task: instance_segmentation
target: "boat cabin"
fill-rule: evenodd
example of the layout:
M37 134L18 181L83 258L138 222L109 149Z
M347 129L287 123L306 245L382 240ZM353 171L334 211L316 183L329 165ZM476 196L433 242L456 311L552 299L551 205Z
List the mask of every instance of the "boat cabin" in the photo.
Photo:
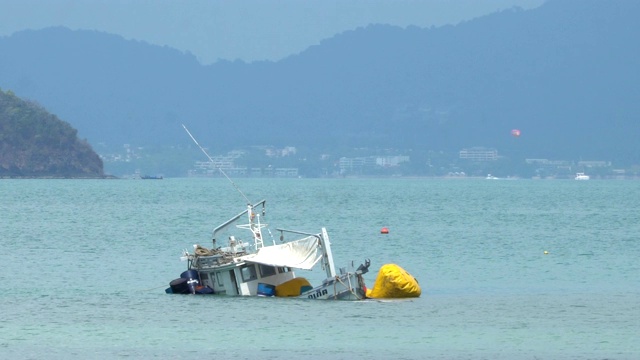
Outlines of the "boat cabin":
M200 280L202 285L212 288L216 294L237 295L269 295L267 294L259 294L266 288L275 288L275 286L295 278L295 274L290 268L284 267L276 267L268 265L251 263L233 263L226 266L222 266L208 269L201 266L199 268ZM206 260L206 258L200 258L200 260ZM271 285L266 287L263 285Z

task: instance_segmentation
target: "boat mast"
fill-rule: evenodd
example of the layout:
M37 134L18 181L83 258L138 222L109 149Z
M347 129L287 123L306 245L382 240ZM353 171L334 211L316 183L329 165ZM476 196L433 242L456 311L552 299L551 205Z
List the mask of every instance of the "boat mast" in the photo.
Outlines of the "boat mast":
M198 142L195 138L190 132L184 124L181 124L184 129L194 142L207 157L213 166L214 161L212 158L206 151ZM227 179L234 187L244 198L249 206L251 205L251 202L239 188L224 171L223 171L221 167L216 167Z
M321 235L320 240L323 251L323 260L325 263L325 268L328 278L335 278L336 274L334 267L334 263L328 234L325 228L323 226Z
M248 204L247 209L236 215L222 224L216 227L213 231L212 238L213 238L214 246L215 248L216 240L216 236L217 232L222 230L229 226L231 224L238 220L241 217L247 213L249 213L249 217L250 215L252 210L261 204L262 204L263 210L266 202L266 199L264 199L253 205L249 205Z
M239 228L247 229L251 231L253 238L256 251L262 248L264 244L261 231L262 228L268 225L260 223L260 214L254 212L255 205L248 205L246 212L248 214L249 222L248 224L238 225L236 226ZM263 203L263 214L264 212L264 200Z

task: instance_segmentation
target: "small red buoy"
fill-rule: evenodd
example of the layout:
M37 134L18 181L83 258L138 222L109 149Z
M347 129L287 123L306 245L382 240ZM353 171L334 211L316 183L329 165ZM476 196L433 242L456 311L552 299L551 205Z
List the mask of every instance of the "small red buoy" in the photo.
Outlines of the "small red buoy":
M387 227L383 227L380 232L382 233L380 234L388 234L389 232L388 228Z

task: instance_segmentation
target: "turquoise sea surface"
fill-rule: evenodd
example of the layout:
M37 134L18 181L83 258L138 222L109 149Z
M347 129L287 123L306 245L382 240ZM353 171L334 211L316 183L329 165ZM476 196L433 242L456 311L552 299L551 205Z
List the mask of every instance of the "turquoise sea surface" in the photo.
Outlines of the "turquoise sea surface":
M252 202L267 198L266 222L271 226L317 232L325 226L330 234L336 267L371 259L371 270L364 278L371 287L380 266L394 262L419 279L423 296L411 300L350 302L178 295L166 295L163 289L187 267L179 258L182 250L196 243L211 247L211 229L244 209L245 200L226 179L103 180L0 180L0 288L0 359L432 359L640 359L640 181L512 180L393 179L238 179L234 181ZM317 284L323 277L323 270L297 272ZM389 229L387 236L380 233L382 226Z

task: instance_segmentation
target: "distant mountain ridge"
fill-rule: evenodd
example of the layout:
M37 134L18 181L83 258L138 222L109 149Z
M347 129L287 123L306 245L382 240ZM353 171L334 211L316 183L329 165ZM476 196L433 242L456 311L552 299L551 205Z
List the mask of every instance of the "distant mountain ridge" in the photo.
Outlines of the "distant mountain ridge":
M353 146L386 147L454 151L473 146L494 147L507 156L614 160L625 164L640 162L640 145L636 138L640 131L640 93L637 55L640 51L640 2L596 0L572 1L552 0L533 10L510 9L452 26L426 29L373 25L339 34L301 53L276 62L222 62L202 67L192 55L96 31L72 31L62 28L20 32L0 40L0 86L37 101L72 123L91 143L173 144L186 142L179 123L186 123L205 145L222 148L252 144L290 145L331 148ZM509 135L512 128L519 128L523 135L516 140Z

